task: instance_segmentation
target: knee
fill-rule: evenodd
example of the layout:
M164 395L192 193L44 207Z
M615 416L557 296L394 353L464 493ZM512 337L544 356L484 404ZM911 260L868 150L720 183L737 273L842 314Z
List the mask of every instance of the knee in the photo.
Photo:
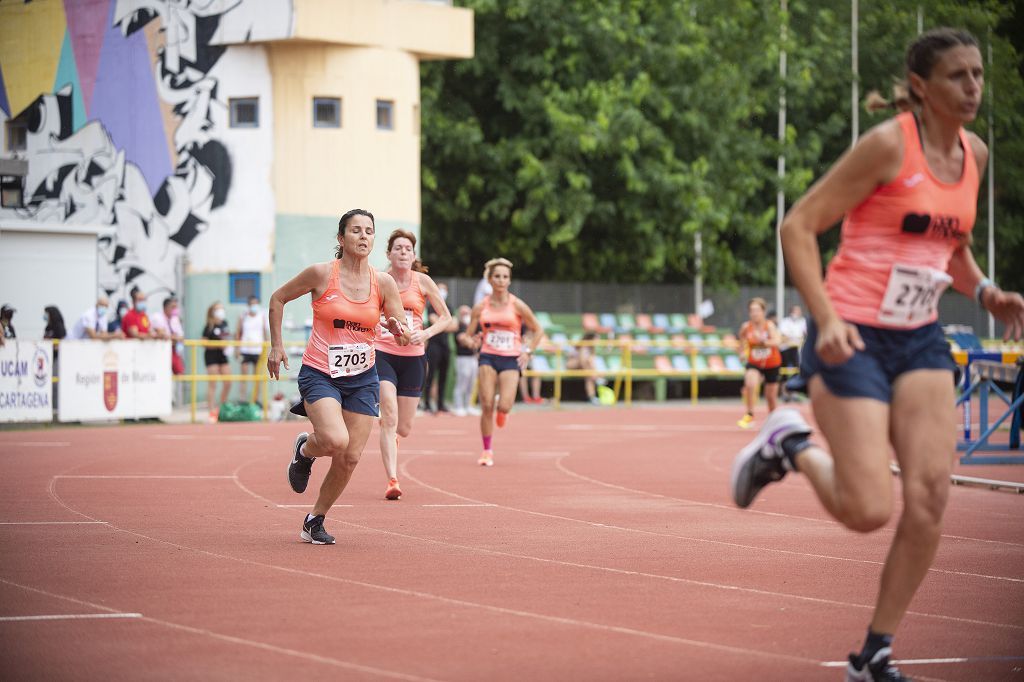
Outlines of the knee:
M910 524L919 531L938 530L941 524L948 498L948 480L943 477L919 482L905 484L904 497L904 507L901 522Z
M483 412L488 413L493 412L494 408L494 400L493 396L479 396L479 402L480 408Z
M324 455L337 458L343 456L348 446L348 438L346 434L339 432L316 433L317 445L324 450Z
M497 406L497 411L506 413L510 412L513 406L514 396L502 396Z
M846 506L843 521L844 525L851 530L862 533L872 532L886 525L891 517L892 511L892 501L885 499L873 498L871 499L859 500L855 503Z
M396 432L399 437L404 438L408 437L411 432L411 424L407 423L401 423L397 425Z
M395 430L397 426L398 421L396 413L393 410L387 409L386 410L382 404L380 414L380 428L383 430Z

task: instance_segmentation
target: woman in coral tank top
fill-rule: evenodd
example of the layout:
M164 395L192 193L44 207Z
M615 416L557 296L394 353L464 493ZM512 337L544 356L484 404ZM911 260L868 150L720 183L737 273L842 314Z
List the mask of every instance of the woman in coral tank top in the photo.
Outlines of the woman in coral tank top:
M384 312L386 325L402 346L410 342L397 285L390 275L376 272L367 262L374 243L375 229L372 213L355 208L343 215L338 224L336 259L308 267L272 294L269 306L271 345L267 363L270 377L278 379L281 362L289 368L281 333L284 304L310 293L313 311L313 327L302 360L298 384L302 401L291 409L294 413L310 417L313 433L300 432L295 441L288 470L289 481L295 493L305 491L315 457L333 458L311 514L306 515L300 538L314 544L334 544L335 539L324 530L324 517L345 488L360 457L375 419L379 416L379 382L375 365L374 332Z
M937 318L937 300L947 285L972 298L1006 325L1007 334L1019 338L1024 324L1024 298L1001 290L983 276L969 249L979 183L989 151L976 135L962 129L976 117L983 91L983 64L975 38L962 30L938 29L921 34L909 48L905 64L913 108L871 129L795 204L783 223L781 235L789 273L812 314L800 369L808 380L813 411L829 450L810 442L811 429L795 409L780 409L771 414L756 439L736 457L731 479L736 504L746 508L761 488L794 470L806 475L826 510L846 527L863 533L879 529L889 521L894 505L889 451L894 451L901 469L903 503L862 651L849 657L847 680L906 680L890 663L893 636L936 553L955 450L954 365ZM839 247L823 281L817 237L844 216Z
M481 410L480 426L484 450L477 463L483 466L493 466L492 440L494 424L502 428L515 401L520 374L527 366L533 353L543 340L543 329L528 305L510 292L512 263L503 257L486 262L485 277L492 288L492 293L474 306L466 336L474 339L479 349L478 393ZM528 347L524 348L520 332L524 324L532 333ZM496 404L496 395L501 396Z

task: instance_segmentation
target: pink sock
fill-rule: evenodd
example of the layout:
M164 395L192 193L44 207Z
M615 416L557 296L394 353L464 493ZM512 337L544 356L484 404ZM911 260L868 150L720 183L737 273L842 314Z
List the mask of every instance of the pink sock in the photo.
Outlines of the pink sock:
M482 438L483 442L483 446L484 450L491 450L492 436L483 436Z

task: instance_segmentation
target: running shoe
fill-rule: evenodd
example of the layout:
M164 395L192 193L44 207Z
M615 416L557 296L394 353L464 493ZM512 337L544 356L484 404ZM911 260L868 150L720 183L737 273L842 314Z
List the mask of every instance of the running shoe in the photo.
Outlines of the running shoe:
M732 494L735 503L742 508L748 507L761 489L770 483L781 480L791 468L783 452L782 443L787 437L795 435L810 435L811 429L797 410L790 408L780 408L770 414L751 443L741 450L734 461L731 477Z
M323 525L325 519L325 515L318 515L310 519L304 521L300 537L303 541L314 544L319 545L335 544L335 538L326 532Z
M391 478L389 481L384 497L388 500L400 500L402 493L396 478Z
M481 466L491 467L494 464L493 459L493 450L484 450L481 456L478 460L478 464Z
M307 487L314 459L306 457L300 454L300 450L302 446L308 439L308 432L301 432L295 439L293 450L293 458L288 467L288 476L289 482L293 490L297 493L302 493Z
M503 428L507 422L508 414L509 413L498 411L497 410L495 420L496 426L499 428Z
M890 665L891 648L883 647L874 656L870 662L862 663L857 655L850 653L846 672L846 682L908 682L912 679L904 675L894 666Z
M754 420L753 416L749 414L745 414L742 418L737 421L738 426L743 429L747 429L751 428Z

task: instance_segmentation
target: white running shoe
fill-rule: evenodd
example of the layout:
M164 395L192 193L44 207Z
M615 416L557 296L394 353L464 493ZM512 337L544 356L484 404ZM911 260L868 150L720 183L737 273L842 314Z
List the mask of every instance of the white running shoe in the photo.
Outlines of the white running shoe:
M731 477L731 485L733 500L741 508L748 507L762 488L771 483L782 479L791 468L782 448L782 442L791 435L809 435L812 430L797 410L790 408L780 408L770 414L751 443L741 450L734 461Z

